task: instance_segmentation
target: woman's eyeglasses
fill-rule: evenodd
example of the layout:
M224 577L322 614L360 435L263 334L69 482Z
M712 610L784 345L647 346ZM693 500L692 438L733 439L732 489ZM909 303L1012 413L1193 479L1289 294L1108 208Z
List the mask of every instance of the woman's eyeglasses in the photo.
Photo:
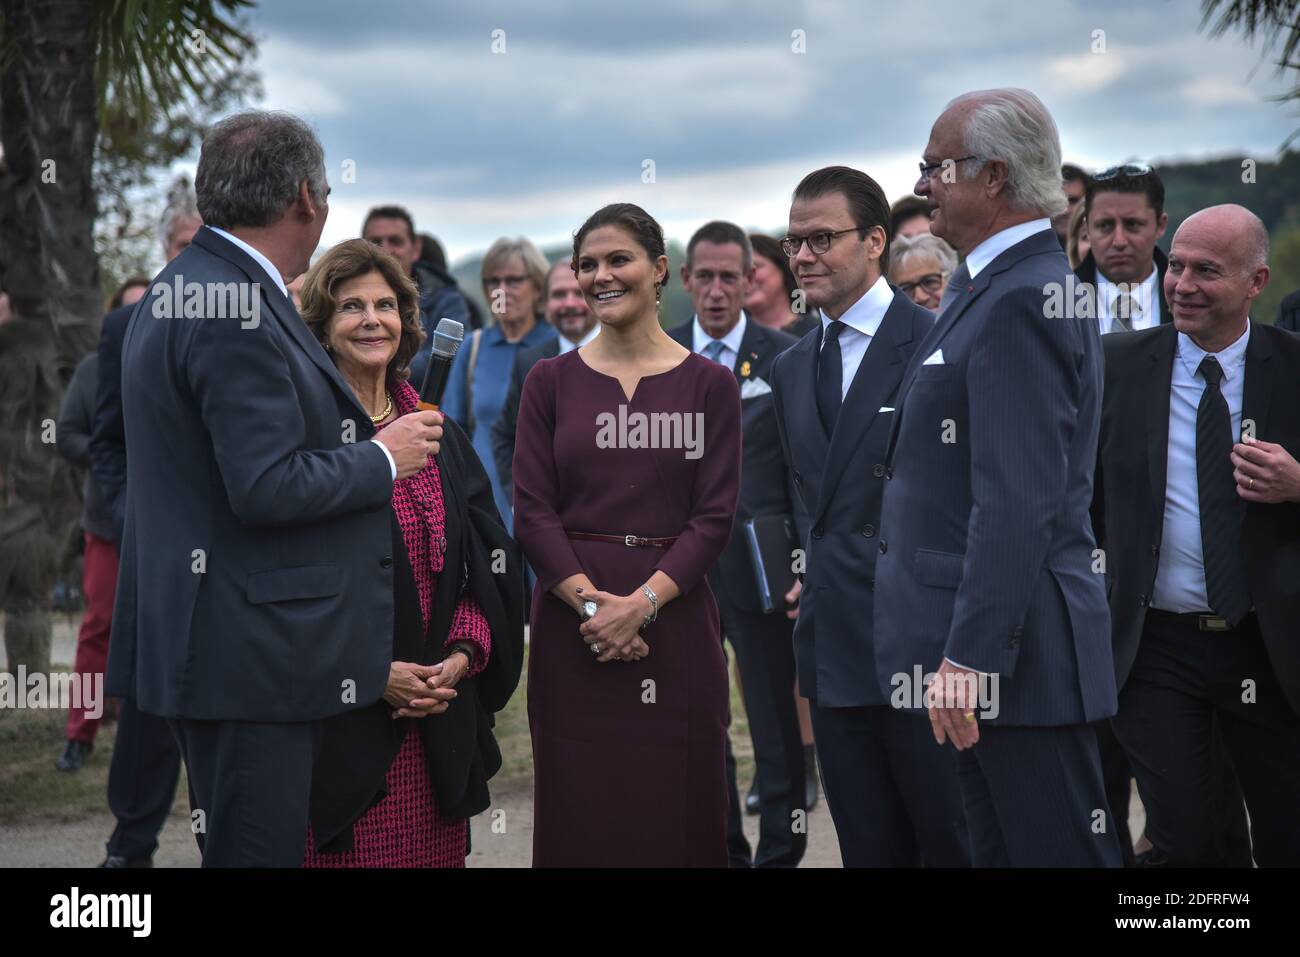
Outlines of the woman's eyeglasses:
M939 292L943 285L943 276L939 273L931 273L921 277L915 282L900 283L897 289L905 295L911 296L914 290L918 287L931 294Z
M525 283L531 278L525 275L510 275L508 276L489 276L483 277L482 283L485 288L492 289L504 286L510 289L518 289Z

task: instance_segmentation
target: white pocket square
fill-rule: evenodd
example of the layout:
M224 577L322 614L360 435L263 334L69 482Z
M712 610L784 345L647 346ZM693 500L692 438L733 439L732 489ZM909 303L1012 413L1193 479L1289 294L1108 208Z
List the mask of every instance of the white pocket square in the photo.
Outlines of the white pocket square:
M747 399L757 397L771 393L772 389L766 381L759 377L744 380L740 390L740 395L741 399Z
M924 360L923 365L940 365L945 364L942 349L937 349L936 351Z
M878 413L883 413L896 411L894 407L889 407L881 407L878 411Z

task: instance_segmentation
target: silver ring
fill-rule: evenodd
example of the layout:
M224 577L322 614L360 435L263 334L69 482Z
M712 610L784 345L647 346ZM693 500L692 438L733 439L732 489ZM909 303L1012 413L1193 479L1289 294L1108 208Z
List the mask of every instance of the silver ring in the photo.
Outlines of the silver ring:
M589 647L593 654L600 654L599 642L592 642Z

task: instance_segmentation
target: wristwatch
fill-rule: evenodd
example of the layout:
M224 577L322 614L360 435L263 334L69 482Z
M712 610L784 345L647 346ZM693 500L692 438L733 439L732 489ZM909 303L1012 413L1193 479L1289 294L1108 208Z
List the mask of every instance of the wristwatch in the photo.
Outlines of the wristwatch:
M598 604L593 600L588 599L582 603L579 615L582 621L588 621L598 612Z

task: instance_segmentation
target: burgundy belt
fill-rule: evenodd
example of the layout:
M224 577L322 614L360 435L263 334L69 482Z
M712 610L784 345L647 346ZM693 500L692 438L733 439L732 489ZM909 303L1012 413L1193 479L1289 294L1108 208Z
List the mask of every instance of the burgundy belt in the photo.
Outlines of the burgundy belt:
M593 541L624 545L630 547L668 547L677 541L676 537L666 537L658 538L629 535L622 536L581 532L568 532L567 537L574 540Z

